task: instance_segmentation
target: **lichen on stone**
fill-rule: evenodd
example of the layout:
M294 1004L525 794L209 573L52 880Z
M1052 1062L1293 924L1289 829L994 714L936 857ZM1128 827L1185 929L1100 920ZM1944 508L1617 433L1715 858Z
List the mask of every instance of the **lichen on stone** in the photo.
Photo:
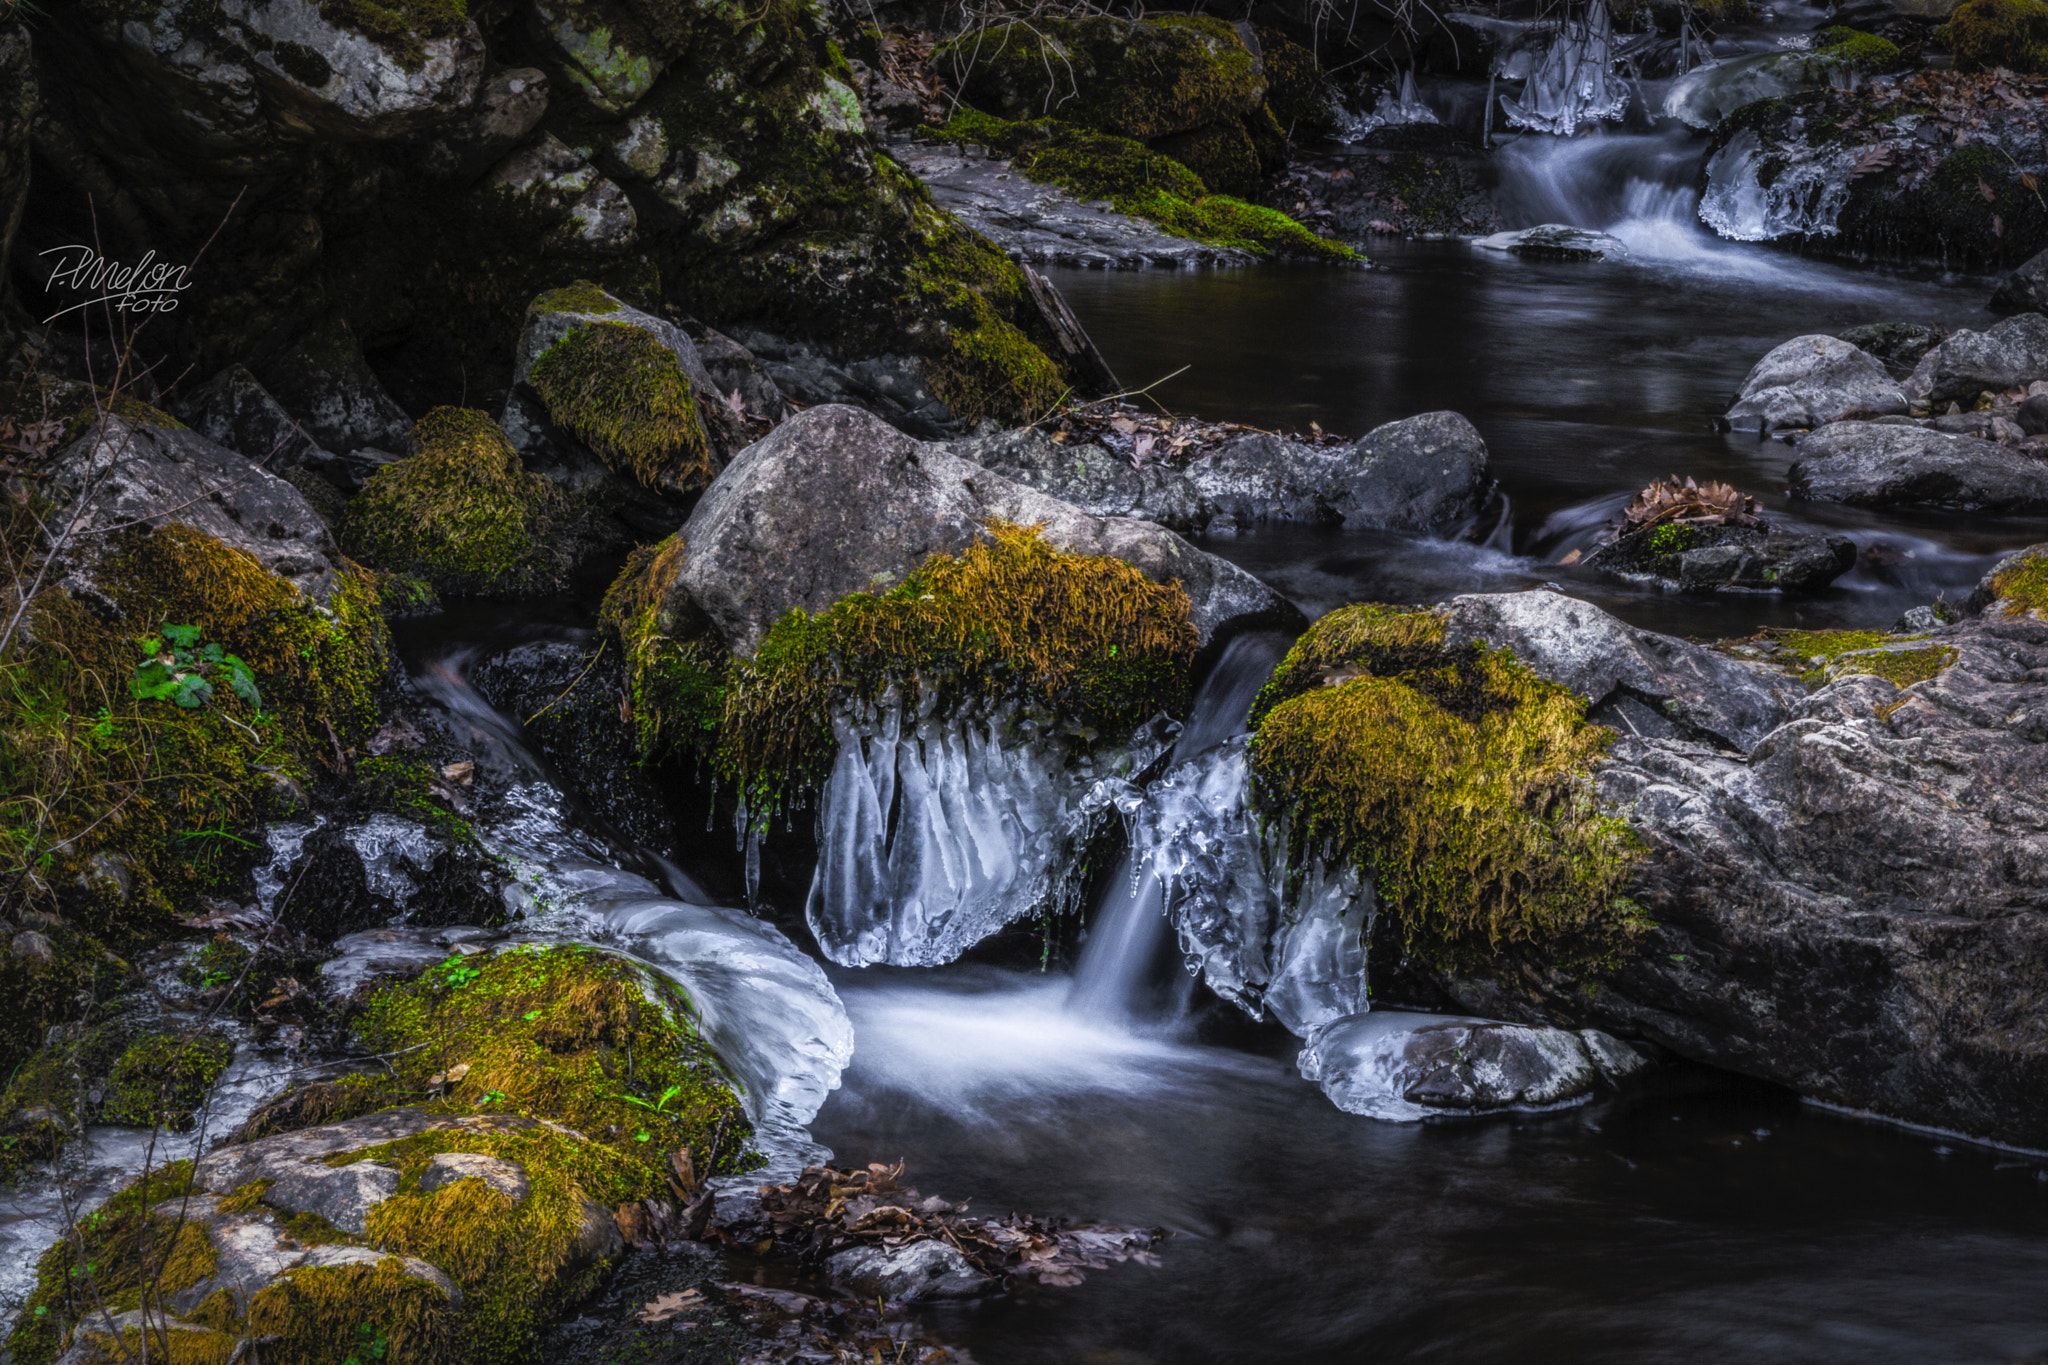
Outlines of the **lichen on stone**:
M1298 641L1254 705L1253 767L1259 804L1286 823L1294 866L1306 866L1312 855L1348 860L1372 877L1381 907L1396 918L1410 949L1449 967L1505 951L1530 952L1565 970L1594 970L1618 962L1648 923L1627 893L1640 844L1623 820L1600 807L1590 777L1614 735L1585 719L1585 700L1534 673L1508 652L1474 645L1446 648L1440 615L1365 604L1330 613Z
M420 420L413 435L414 454L375 472L349 506L342 534L351 551L378 569L417 575L445 594L514 596L551 590L561 582L562 565L549 543L551 529L564 512L563 497L545 478L525 471L517 454L488 415L471 409L437 408Z

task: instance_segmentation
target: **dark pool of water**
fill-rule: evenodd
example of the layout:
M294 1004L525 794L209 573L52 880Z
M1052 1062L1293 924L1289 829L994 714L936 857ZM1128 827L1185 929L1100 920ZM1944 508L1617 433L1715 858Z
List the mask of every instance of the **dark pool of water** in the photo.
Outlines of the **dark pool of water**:
M1835 1116L1769 1087L1675 1066L1636 1090L1564 1112L1402 1126L1344 1115L1292 1071L1292 1042L1274 1034L1233 1048L1128 1036L1071 1021L1060 1011L1061 982L949 968L938 972L848 973L840 984L857 1027L857 1058L813 1130L848 1160L907 1158L917 1188L995 1211L1014 1209L1167 1227L1159 1266L1119 1265L1070 1290L1036 1289L979 1306L929 1309L931 1323L985 1365L1191 1365L1198 1362L1441 1362L1451 1365L1615 1362L1986 1363L2048 1360L2048 1163Z
M1986 327L1984 282L1913 278L1837 267L1716 240L1688 220L1690 195L1644 179L1581 212L1631 244L1630 263L1530 263L1456 243L1376 243L1373 272L1276 265L1233 271L1055 272L1057 282L1128 387L1190 367L1153 391L1168 408L1272 429L1356 432L1426 410L1456 409L1478 426L1513 509L1511 547L1459 544L1282 525L1204 542L1317 610L1368 597L1406 602L1555 581L1641 624L1682 634L1723 635L1765 624L1887 626L1909 605L1966 594L1998 551L2048 539L2048 521L1943 513L1875 513L1786 499L1791 446L1713 429L1750 367L1772 347L1796 335L1891 319ZM1673 473L1734 482L1783 518L1852 535L1864 553L1857 569L1817 598L1673 596L1556 563L1648 480ZM1530 154L1518 171L1529 185L1583 173L1609 185L1632 161L1660 166L1672 156L1669 135L1583 139L1546 159ZM1551 214L1564 214L1571 195L1559 190L1543 202Z

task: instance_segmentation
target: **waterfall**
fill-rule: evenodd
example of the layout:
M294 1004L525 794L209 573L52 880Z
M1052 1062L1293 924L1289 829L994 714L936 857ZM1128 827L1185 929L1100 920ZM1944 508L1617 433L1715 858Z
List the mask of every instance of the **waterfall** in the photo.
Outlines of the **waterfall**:
M1257 1018L1268 1012L1296 1033L1367 1007L1363 936L1373 897L1354 867L1332 871L1314 859L1291 890L1284 828L1265 828L1250 805L1249 743L1243 729L1253 700L1286 646L1278 636L1235 640L1205 683L1165 774L1143 791L1126 790L1116 802L1132 833L1129 860L1096 909L1069 1003L1072 1010L1109 1018L1144 1014L1150 976L1172 926L1187 972Z

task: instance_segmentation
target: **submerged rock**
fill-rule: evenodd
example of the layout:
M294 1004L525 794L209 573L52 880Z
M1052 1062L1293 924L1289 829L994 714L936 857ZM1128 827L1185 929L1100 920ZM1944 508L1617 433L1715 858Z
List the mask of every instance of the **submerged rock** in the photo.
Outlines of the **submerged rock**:
M1473 239L1471 245L1477 249L1503 252L1523 259L1580 262L1625 258L1630 254L1626 245L1611 235L1583 228L1553 223L1525 229L1506 231Z
M1991 441L1907 425L1841 422L1802 436L1795 445L1796 460L1788 474L1788 487L1794 496L1867 507L1934 506L2007 513L2048 509L2048 463Z
M1580 1032L1475 1019L1376 1011L1338 1019L1311 1033L1296 1062L1303 1078L1317 1083L1341 1111L1385 1119L1414 1119L1436 1113L1472 1113L1514 1108L1551 1108L1584 1099L1603 1083L1618 1082L1647 1065L1642 1055L1619 1040L1591 1028Z
M1882 362L1846 341L1822 334L1797 337L1776 347L1758 362L1744 379L1736 403L1726 412L1726 419L1735 430L1758 430L1766 433L1789 428L1814 428L1833 422L1905 413L1909 407L1906 393L1891 379Z

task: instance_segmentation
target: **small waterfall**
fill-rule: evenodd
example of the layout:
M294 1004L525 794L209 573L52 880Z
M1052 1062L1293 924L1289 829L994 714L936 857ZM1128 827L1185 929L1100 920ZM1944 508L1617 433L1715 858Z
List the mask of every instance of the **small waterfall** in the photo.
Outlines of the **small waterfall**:
M1083 1013L1122 1018L1140 1012L1152 966L1160 954L1169 921L1167 900L1175 862L1171 856L1210 804L1229 804L1231 794L1218 792L1202 776L1216 774L1214 764L1201 764L1243 728L1255 698L1285 653L1286 637L1263 633L1239 636L1230 643L1199 691L1187 723L1170 754L1168 775L1143 794L1127 790L1116 803L1132 827L1132 847L1122 874L1108 887L1093 916L1090 933L1077 968L1070 1007Z

